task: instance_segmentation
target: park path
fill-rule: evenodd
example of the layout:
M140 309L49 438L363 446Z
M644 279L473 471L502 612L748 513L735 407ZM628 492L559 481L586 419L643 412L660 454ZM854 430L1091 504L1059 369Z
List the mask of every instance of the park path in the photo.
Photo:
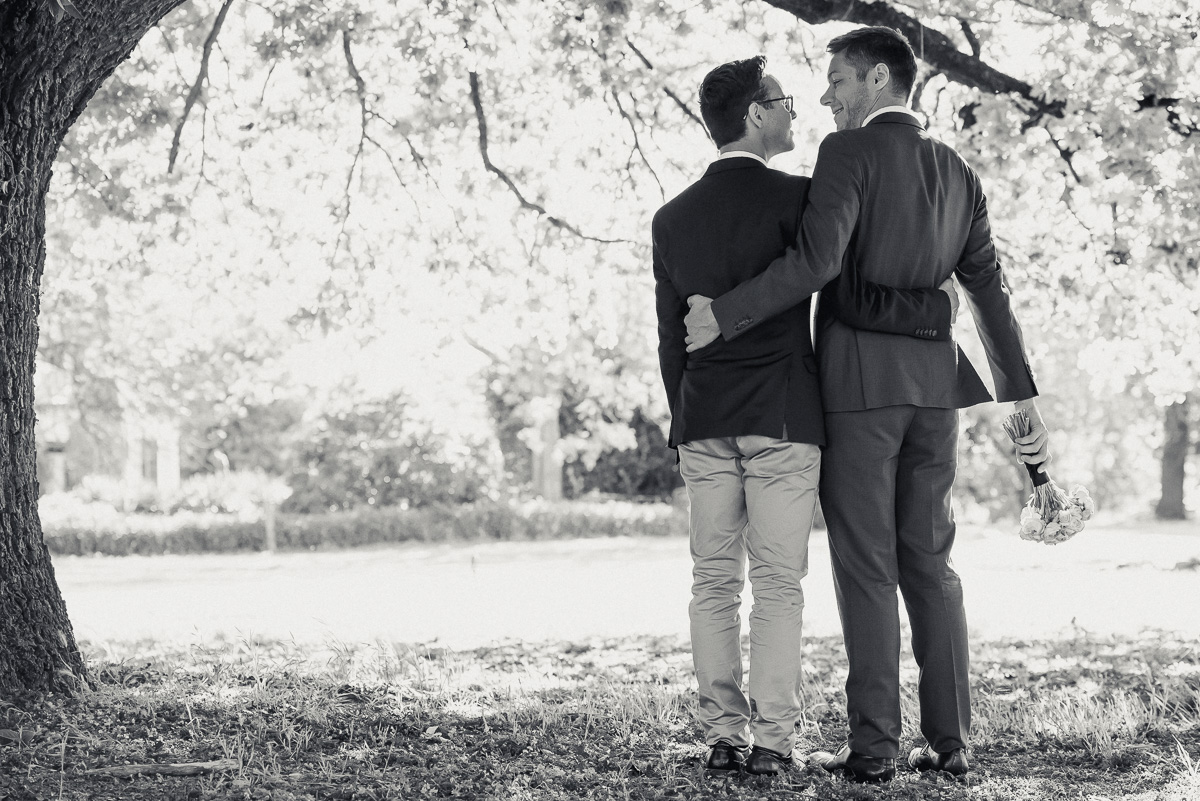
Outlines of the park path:
M294 553L139 557L55 557L54 566L78 638L95 643L153 638L178 642L207 641L219 636L292 639L304 643L431 642L454 648L470 648L507 639L538 641L645 634L686 636L690 564L686 539L613 538L570 541L437 545ZM1148 627L1200 636L1200 569L1178 567L1200 558L1200 525L1092 526L1073 541L1053 547L1019 541L1012 532L961 526L954 559L966 587L969 624L975 638L1052 636L1080 628L1096 633L1134 634ZM830 574L828 545L823 533L814 531L806 589L806 633L827 636L839 632Z

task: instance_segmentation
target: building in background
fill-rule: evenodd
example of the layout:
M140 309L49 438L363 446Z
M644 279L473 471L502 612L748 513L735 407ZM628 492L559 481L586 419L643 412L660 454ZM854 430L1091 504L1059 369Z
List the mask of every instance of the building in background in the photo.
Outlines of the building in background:
M140 412L130 403L118 403L117 407L106 411L91 409L86 413L81 411L69 372L40 360L36 364L35 392L37 463L40 495L68 491L88 483L108 488L103 494L130 510L148 500L163 506L181 487L180 428L179 421Z

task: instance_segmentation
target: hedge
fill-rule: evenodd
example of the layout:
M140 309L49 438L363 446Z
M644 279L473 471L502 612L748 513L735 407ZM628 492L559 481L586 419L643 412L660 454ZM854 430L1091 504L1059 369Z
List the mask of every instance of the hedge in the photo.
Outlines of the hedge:
M396 508L364 509L324 514L289 514L276 517L276 540L279 550L306 550L413 542L430 543L480 541L541 540L627 536L670 536L687 534L686 514L671 505L618 502L554 504L535 503L515 504L484 503L404 509ZM231 515L178 514L173 516L130 514L83 521L76 520L44 521L43 527L46 544L54 555L138 555L220 553L262 550L265 546L265 521L247 520Z

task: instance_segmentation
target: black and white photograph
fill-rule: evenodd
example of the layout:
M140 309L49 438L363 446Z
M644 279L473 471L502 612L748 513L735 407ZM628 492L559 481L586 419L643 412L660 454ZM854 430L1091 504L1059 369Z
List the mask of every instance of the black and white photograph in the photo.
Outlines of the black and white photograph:
M422 799L653 801L1200 801L1200 5L1176 0L0 0L0 801L417 801Z

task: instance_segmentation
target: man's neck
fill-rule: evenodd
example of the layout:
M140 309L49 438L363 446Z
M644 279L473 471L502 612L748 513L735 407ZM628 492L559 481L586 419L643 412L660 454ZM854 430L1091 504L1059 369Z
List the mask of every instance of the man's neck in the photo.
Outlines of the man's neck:
M717 161L737 159L749 160L757 162L767 167L767 161L755 153L747 151L729 150L720 152L718 156Z
M759 143L743 140L722 146L718 151L722 154L734 151L752 153L767 162L772 154L768 155L762 145Z
M908 109L905 99L902 98L881 96L878 103L875 104L875 108L869 113L860 125L865 125L872 119L879 116L886 111L902 109L915 116L915 113Z

